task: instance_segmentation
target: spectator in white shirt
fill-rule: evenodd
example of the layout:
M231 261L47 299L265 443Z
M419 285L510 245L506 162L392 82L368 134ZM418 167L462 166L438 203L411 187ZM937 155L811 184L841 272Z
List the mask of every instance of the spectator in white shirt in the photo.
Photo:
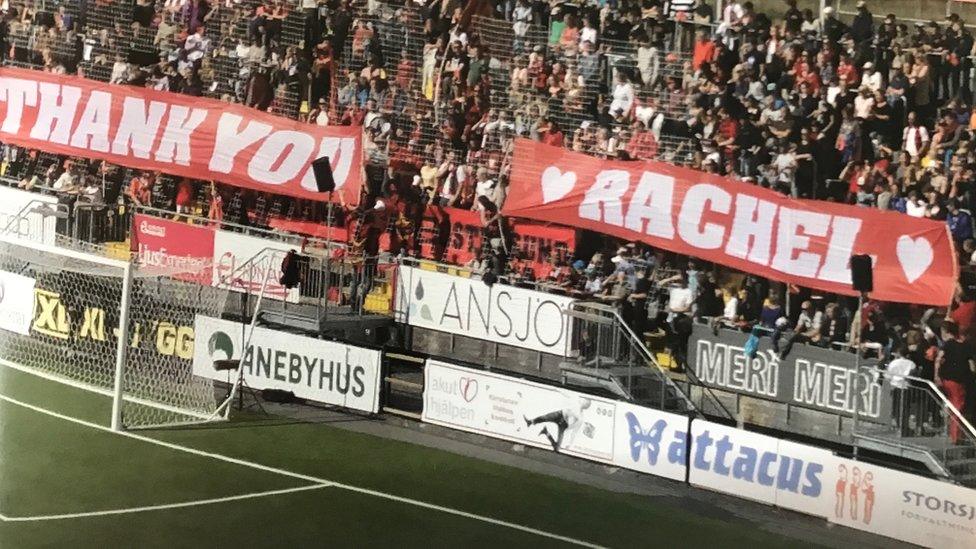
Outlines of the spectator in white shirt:
M634 90L627 75L622 71L617 71L617 81L614 87L612 95L613 99L610 105L610 114L614 116L620 115L629 116L634 99Z
M912 375L916 368L916 364L907 357L908 351L907 347L901 346L893 351L894 359L886 366L885 377L892 390L892 419L900 431L902 436L907 436L909 432L913 407L916 403L911 402L911 392L905 390L909 388L909 380L905 377Z
M854 100L854 117L861 120L865 120L869 118L874 107L874 97L870 89L866 86L862 86Z
M815 343L819 341L821 325L823 321L823 313L815 308L811 300L806 300L801 305L801 311L792 334L787 340L780 353L780 359L782 360L786 358L790 352L792 347L796 343Z
M873 92L882 91L883 89L883 82L881 72L874 69L873 63L868 62L863 65L864 72L862 76L861 85L862 87L866 87Z
M585 18L584 24L580 32L579 39L580 43L588 41L595 45L598 43L598 32L592 25L589 18Z
M912 217L924 217L927 209L927 205L925 201L919 197L917 191L913 190L909 194L908 198L906 201L906 214Z
M913 111L907 115L907 124L903 131L903 150L908 153L913 161L926 152L930 140L927 129L918 123L916 113Z

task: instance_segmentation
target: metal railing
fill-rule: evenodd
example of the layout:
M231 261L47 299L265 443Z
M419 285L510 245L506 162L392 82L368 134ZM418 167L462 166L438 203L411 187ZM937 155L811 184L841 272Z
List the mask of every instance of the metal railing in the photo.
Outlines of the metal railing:
M656 405L662 409L687 413L701 414L705 413L730 421L734 420L734 416L710 389L706 387L692 374L681 381L675 380L658 362L655 356L622 317L617 307L601 303L587 302L574 302L566 313L573 321L571 334L570 353L580 365L598 372L604 371L617 379L624 391L634 400ZM646 393L647 387L642 385L641 379L649 377L655 381L650 386L659 394L651 395ZM693 400L694 392L698 397L698 403Z
M865 440L885 443L909 453L928 455L930 467L952 481L967 486L976 487L976 429L932 381L910 376L900 376L865 368L866 373L877 376L876 381L889 402L890 417L882 423L868 422L857 422L852 425L855 446L864 445ZM860 410L862 398L856 398L856 406Z

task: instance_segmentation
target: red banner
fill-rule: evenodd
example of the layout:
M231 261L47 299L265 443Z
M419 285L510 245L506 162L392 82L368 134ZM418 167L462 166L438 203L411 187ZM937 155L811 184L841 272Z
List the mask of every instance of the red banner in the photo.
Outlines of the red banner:
M210 286L212 279L212 266L214 255L214 230L208 227L183 223L137 213L133 219L132 248L137 254L141 264L155 267L185 269L186 273L179 273L173 276Z
M875 258L873 298L887 301L942 305L950 303L958 272L955 251L946 223L890 212L820 201L790 199L764 188L706 173L655 162L607 161L522 139L516 143L510 192L503 211L506 215L560 223L642 242L773 279L840 294L853 295L849 258L852 254L870 254Z
M349 205L358 202L362 176L361 130L356 127L323 127L294 121L236 104L136 87L108 85L78 77L3 67L0 71L0 141L53 153L97 159L142 170L153 170L195 179L214 180L239 187L314 200L325 200L328 196L317 192L310 161L323 156L330 157L337 189Z

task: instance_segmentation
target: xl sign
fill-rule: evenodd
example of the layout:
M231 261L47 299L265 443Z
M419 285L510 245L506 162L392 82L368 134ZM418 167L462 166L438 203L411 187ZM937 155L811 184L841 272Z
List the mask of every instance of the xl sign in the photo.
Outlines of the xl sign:
M532 291L500 284L488 286L484 282L411 267L400 267L395 311L399 319L413 326L447 332L532 350L564 356L567 348L569 324L564 312L573 300L567 297Z

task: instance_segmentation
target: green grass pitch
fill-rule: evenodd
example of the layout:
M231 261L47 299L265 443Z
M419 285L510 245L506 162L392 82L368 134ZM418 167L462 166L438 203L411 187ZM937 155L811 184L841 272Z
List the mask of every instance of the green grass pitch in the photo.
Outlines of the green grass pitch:
M361 434L323 424L267 420L121 435L105 430L111 405L108 398L0 366L0 547L63 547L506 547L605 546L609 547L696 546L720 544L724 547L799 546L795 541L746 526L697 516L694 512L638 496L610 492L438 450Z

